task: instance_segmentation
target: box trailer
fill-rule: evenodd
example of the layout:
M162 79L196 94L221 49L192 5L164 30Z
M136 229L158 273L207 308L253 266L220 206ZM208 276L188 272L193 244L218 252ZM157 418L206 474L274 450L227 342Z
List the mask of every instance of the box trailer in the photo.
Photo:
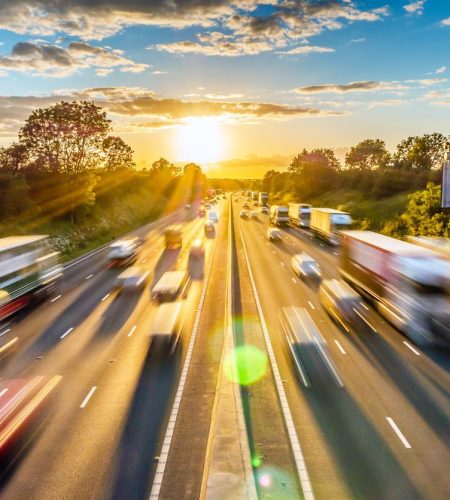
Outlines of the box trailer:
M328 208L311 208L310 228L316 236L323 239L333 245L339 245L339 231L351 229L352 220L351 216L346 212Z

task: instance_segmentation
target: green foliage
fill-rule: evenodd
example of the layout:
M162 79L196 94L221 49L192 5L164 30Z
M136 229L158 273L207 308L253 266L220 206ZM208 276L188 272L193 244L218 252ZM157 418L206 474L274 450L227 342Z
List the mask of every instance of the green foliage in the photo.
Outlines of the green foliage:
M443 160L443 155L447 141L444 135L437 133L433 133L417 137L409 137L405 140L401 141L394 156L394 163L396 169L420 170L424 171L441 168Z
M133 152L130 146L125 143L120 137L114 136L108 136L103 140L102 147L104 158L105 169L108 171L116 171L120 169L135 169L135 163L133 159Z
M377 139L367 139L354 146L353 146L347 154L345 160L346 167L350 170L363 171L381 168L388 166L390 162L390 155L388 152L384 141Z
M35 205L29 197L29 187L24 177L20 175L16 175L6 172L0 172L0 197L1 203L0 220L4 220L10 218L15 218L23 212L29 212L33 209L35 209Z

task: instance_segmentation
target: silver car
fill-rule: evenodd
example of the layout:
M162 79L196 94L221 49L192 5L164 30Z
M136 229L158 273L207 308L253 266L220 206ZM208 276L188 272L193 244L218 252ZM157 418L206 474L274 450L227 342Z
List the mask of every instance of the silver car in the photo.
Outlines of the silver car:
M320 267L314 258L305 253L294 255L291 260L291 266L294 271L300 278L305 279L310 278L321 279L321 272Z

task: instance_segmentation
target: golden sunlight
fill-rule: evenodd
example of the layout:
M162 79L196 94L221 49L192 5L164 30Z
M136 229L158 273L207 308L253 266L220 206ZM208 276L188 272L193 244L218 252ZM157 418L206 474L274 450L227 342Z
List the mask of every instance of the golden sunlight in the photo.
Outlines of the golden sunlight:
M179 161L194 162L206 167L207 165L223 159L225 147L225 136L220 123L217 119L211 118L191 118L186 121L186 124L180 127L177 132L176 145L176 149L175 153Z

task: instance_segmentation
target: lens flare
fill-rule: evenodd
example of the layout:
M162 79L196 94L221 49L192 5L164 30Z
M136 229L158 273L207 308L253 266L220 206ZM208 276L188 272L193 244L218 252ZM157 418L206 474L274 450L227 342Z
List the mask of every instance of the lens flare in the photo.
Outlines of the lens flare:
M267 355L253 345L244 345L236 348L228 354L225 360L224 365L225 374L230 381L238 383L241 385L246 386L254 384L263 378L267 372Z

